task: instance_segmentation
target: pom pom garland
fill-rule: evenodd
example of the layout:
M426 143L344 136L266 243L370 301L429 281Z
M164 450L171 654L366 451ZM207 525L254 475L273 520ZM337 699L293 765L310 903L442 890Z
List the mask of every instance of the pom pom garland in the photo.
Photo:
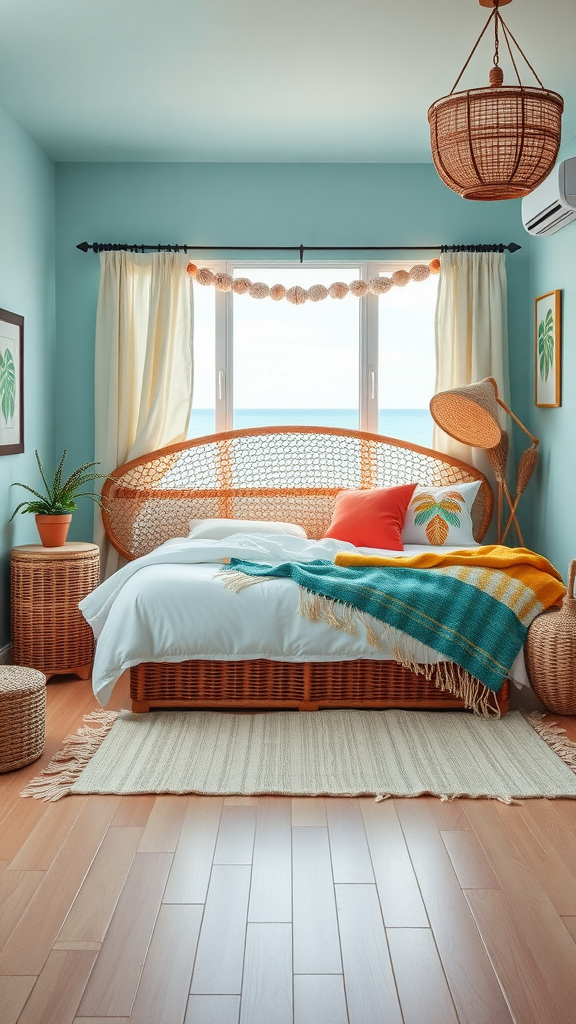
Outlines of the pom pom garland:
M233 280L232 289L235 294L242 295L246 293L251 287L252 283L249 279L245 278L238 278Z
M393 284L399 287L404 287L409 283L410 279L409 273L405 270L397 270L392 275L392 280Z
M427 265L419 264L412 267L408 273L411 280L417 282L425 281L430 275L430 269Z
M231 290L238 295L249 293L252 298L259 299L269 297L276 301L286 300L295 305L302 305L307 301L318 302L329 298L340 300L350 293L355 297L361 298L370 293L377 296L385 295L393 286L404 287L410 282L422 282L432 274L441 273L441 259L435 258L428 264L416 264L408 270L402 269L393 272L391 277L381 276L373 277L369 281L355 280L348 284L338 281L327 287L321 284L312 285L308 290L298 285L287 288L279 283L269 286L262 282L254 282L244 277L233 279L230 275L220 272L215 274L207 267L198 268L193 262L188 263L186 270L189 276L203 286L214 285L218 291L226 292Z
M217 290L225 292L230 291L232 287L232 278L230 275L223 273L216 273L214 277L214 284Z
M270 292L270 289L268 285L262 282L256 282L251 285L249 289L249 293L252 298L259 299L263 299L269 296Z
M196 274L196 280L200 285L207 286L215 283L215 276L213 272L207 267L203 267L198 270Z
M327 298L329 293L327 288L323 285L312 285L308 291L308 296L311 301L316 302L324 300Z
M385 277L373 277L368 283L369 291L375 295L383 295L393 286L393 282L391 278Z
M328 289L329 294L332 298L337 299L343 299L349 292L349 286L342 282L334 282Z
M306 302L309 297L308 291L299 286L292 286L286 293L286 299L294 305L300 305Z

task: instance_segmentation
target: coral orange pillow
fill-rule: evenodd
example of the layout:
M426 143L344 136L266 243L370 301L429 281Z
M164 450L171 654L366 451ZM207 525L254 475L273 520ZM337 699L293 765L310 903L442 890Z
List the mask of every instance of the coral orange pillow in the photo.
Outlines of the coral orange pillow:
M332 521L325 536L349 542L359 547L381 548L400 551L404 550L401 534L408 507L417 484L413 483L394 487L340 492L336 498Z

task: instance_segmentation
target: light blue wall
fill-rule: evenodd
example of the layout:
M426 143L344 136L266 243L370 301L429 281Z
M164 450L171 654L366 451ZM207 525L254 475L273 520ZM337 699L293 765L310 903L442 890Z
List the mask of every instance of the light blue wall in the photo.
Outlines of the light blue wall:
M33 450L37 447L50 464L54 454L54 239L55 235L54 164L4 112L0 110L0 303L0 307L24 316L25 416L25 453L0 457L0 646L9 641L9 553L12 545L38 541L33 516L19 516L12 524L7 523L12 511L26 493L9 486L17 479L35 486L37 471Z
M57 287L56 450L67 447L75 464L93 458L93 392L94 326L100 262L93 253L84 254L74 247L81 241L185 242L257 245L427 244L514 241L525 245L518 202L483 204L464 201L444 186L431 165L197 164L61 164L57 166ZM529 329L528 294L528 249L507 257L510 292L510 343L513 365L513 403L520 416L526 413L529 367L525 359L526 337ZM74 516L72 539L88 539L91 534L91 509L85 508Z
M534 298L556 289L562 289L562 403L560 408L536 408L534 402L535 359L532 354L530 369L530 426L533 433L540 438L540 463L535 488L531 483L531 545L549 557L565 576L570 559L576 558L576 221L547 238L531 238L530 243L531 271L531 316ZM576 137L561 150L560 160L576 156Z

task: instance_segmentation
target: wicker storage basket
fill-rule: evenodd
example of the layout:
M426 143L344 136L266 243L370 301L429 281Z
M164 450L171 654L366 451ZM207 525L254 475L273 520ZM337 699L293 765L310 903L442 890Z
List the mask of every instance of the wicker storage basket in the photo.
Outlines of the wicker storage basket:
M576 715L576 599L574 595L576 572L576 559L570 563L567 593L561 608L551 608L534 619L529 629L525 647L525 651L528 674L534 691L545 706L552 712L567 715Z
M17 666L0 666L0 773L12 771L28 764L40 757L44 750L45 728L46 680L42 673L33 669Z
M78 603L99 584L99 547L90 543L73 542L59 547L44 547L40 545L26 545L13 548L11 555L11 606L13 653L15 663L39 669L47 675L77 673L84 677L89 675L94 653L94 635L78 607Z

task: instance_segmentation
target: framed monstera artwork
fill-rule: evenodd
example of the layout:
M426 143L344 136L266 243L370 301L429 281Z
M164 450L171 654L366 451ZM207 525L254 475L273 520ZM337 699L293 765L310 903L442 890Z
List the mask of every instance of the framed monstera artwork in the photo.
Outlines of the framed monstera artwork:
M558 407L561 403L561 361L560 352L561 330L561 290L556 290L535 299L535 354L536 370L535 405L542 407Z
M9 455L24 452L24 406L23 353L24 317L0 308L0 455Z

